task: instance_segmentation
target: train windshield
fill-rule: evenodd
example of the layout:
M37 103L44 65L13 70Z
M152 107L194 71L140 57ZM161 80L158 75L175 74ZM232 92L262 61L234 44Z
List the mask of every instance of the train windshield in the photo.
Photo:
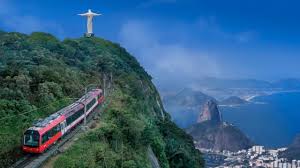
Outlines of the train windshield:
M38 132L33 130L27 130L24 134L24 144L25 146L38 147L39 145L39 137L40 137Z

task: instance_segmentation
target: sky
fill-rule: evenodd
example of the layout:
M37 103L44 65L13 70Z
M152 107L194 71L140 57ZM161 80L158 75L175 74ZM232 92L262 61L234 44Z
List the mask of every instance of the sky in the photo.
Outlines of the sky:
M293 77L300 78L300 21L300 2L289 0L205 0L116 0L110 1L104 0L6 0L0 0L0 29L6 31L16 31L29 34L35 31L40 31L52 33L60 39L81 37L86 30L86 19L77 15L91 9L104 15L94 19L94 31L96 36L104 38L120 44L133 54L151 75L155 81L164 82L183 80L193 80L205 77L232 78L252 78L266 80L274 80Z

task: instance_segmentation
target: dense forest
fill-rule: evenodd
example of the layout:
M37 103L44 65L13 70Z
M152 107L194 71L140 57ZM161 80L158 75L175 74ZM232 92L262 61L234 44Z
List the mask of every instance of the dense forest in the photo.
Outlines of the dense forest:
M68 39L61 41L49 34L37 32L30 35L15 33L0 32L0 162L1 166L6 167L15 161L21 153L20 149L23 131L31 125L37 119L42 118L71 103L75 98L83 95L85 86L96 82L102 88L101 82L104 75L112 74L114 91L111 96L111 103L101 119L101 127L82 136L71 148L58 158L54 165L59 167L152 167L146 153L150 147L158 159L160 166L164 168L171 167L203 167L203 161L200 152L194 148L192 138L174 124L163 108L158 92L152 83L151 78L139 64L125 49L114 43L96 37L90 38Z

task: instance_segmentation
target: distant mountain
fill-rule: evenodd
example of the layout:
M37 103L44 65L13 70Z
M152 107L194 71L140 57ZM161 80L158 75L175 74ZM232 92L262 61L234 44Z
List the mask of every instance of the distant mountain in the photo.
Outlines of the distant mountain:
M252 79L230 79L220 78L206 77L208 78L203 78L194 82L193 86L195 86L198 88L222 89L235 88L241 88L239 89L248 88L253 88L257 89L268 88L272 88L293 89L300 89L300 79L295 78L291 78L283 79L273 82L266 81L262 80Z
M172 118L173 121L179 126L183 128L186 128L197 122L197 118L202 110L203 104L210 100L212 100L216 101L214 98L202 93L202 92L193 90L188 88L185 88L180 91L176 94L168 94L164 95L163 102L166 109L170 114Z
M214 98L207 95L199 91L196 91L192 89L188 88L184 88L175 95L173 96L167 96L164 98L164 102L169 105L178 105L186 107L191 107L200 106L202 105L209 100L214 100Z
M283 79L279 81L274 82L270 82L261 80L251 79L230 79L210 78L204 78L193 82L190 86L193 89L202 91L203 93L214 97L219 100L223 100L231 96L236 96L241 98L246 99L257 96L274 94L275 93L289 91L293 91L300 90L300 79Z
M228 98L219 102L220 105L239 105L246 104L249 102L245 100L240 98L241 97L236 96L232 96Z
M192 128L187 129L187 133L188 133L193 136L195 143L196 147L217 150L221 151L225 150L232 151L236 151L249 148L252 146L252 142L236 127L225 123L218 124L208 121L205 122L196 124L191 127Z
M248 79L226 79L209 77L208 78L204 78L195 82L198 87L203 88L218 88L222 89L227 88L269 88L273 86L271 82L263 81L264 80Z
M300 160L300 134L298 134L295 138L292 143L288 148L288 149L280 154L281 157L288 158L290 160L297 159L295 160Z
M189 133L189 134L193 136L195 143L196 147L217 150L221 151L225 150L232 151L236 151L249 148L252 146L252 142L236 127L232 125L226 123L222 121L221 115L218 109L216 102L210 101L205 104L204 111L199 115L198 123L185 130Z

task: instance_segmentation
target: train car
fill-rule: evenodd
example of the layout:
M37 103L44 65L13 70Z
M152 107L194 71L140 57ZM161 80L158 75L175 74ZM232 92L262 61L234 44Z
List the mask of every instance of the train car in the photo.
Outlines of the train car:
M22 148L24 152L31 153L42 153L48 148L61 138L84 119L84 105L86 105L86 115L89 115L98 105L103 103L104 99L103 93L101 89L94 89L72 104L64 108L44 119L40 120L33 124L33 126L26 130L23 137L23 144Z

